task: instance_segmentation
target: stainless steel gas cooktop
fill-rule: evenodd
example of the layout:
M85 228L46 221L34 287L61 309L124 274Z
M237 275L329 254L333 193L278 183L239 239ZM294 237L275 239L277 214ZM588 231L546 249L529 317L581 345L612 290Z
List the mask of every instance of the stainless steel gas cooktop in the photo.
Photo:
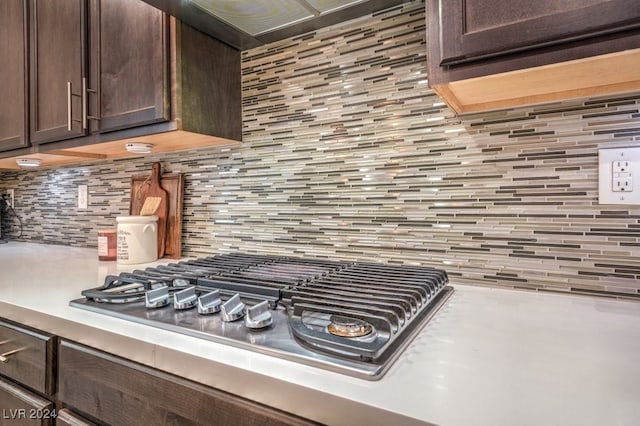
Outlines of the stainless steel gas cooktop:
M102 287L82 291L84 297L70 302L71 306L168 330L283 358L370 380L379 379L450 295L453 289L448 285L447 272L433 268L333 261L236 253L179 262L107 277Z

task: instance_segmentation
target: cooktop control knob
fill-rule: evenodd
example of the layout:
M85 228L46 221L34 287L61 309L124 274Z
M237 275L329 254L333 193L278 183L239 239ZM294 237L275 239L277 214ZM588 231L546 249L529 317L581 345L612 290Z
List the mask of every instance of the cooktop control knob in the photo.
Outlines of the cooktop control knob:
M246 312L245 304L240 300L240 296L236 293L235 295L222 304L221 311L222 319L226 322L230 322L238 320L244 317Z
M183 290L174 293L174 308L177 310L184 310L192 308L196 306L197 302L197 295L196 297L195 287L190 287Z
M145 292L145 308L158 308L163 307L169 304L169 292L167 286L164 286Z
M259 303L248 309L247 310L247 314L245 317L245 327L252 329L262 329L268 327L272 324L272 315L269 310L268 301L264 301Z
M219 292L218 290L214 290L199 297L198 300L198 313L202 315L207 315L216 313L220 312L222 303Z

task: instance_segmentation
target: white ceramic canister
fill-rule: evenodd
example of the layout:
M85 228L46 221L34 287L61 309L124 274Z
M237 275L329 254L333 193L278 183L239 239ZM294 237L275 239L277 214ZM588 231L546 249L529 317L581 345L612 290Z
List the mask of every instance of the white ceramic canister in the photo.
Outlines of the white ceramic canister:
M156 260L158 255L157 240L157 223L158 217L154 215L152 216L122 216L116 218L117 224L117 264L136 264L152 262Z

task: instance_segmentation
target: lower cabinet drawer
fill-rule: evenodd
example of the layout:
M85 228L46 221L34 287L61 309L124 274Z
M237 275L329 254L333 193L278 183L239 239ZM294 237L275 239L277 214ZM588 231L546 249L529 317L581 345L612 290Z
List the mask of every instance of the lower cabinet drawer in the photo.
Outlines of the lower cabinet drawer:
M93 426L96 424L90 422L67 409L59 409L56 414L56 426Z
M315 424L293 415L196 383L102 352L62 339L58 351L58 398L64 406L92 420L112 424L184 425L189 424L215 425L222 424L267 426L284 425L306 425Z
M8 321L0 319L0 375L7 377L25 386L43 394L52 395L55 390L55 382L54 365L56 344L55 338L51 335L18 325Z
M49 425L53 424L56 413L53 403L15 384L0 378L0 425L8 425L12 426L25 425Z

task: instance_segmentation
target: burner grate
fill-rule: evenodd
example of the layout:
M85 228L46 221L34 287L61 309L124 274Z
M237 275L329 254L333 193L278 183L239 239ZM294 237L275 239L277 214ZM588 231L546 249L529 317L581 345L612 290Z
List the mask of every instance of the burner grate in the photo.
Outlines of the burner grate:
M368 361L382 357L398 335L403 333L405 328L417 326L429 311L428 307L439 299L438 295L448 282L446 272L432 268L420 267L400 267L372 264L355 264L324 277L304 284L284 293L284 297L290 298L290 309L292 329L297 338L318 349ZM369 342L354 341L306 325L303 317L310 312L316 317L321 313L328 317L332 315L356 319L373 326L377 333L377 337Z

